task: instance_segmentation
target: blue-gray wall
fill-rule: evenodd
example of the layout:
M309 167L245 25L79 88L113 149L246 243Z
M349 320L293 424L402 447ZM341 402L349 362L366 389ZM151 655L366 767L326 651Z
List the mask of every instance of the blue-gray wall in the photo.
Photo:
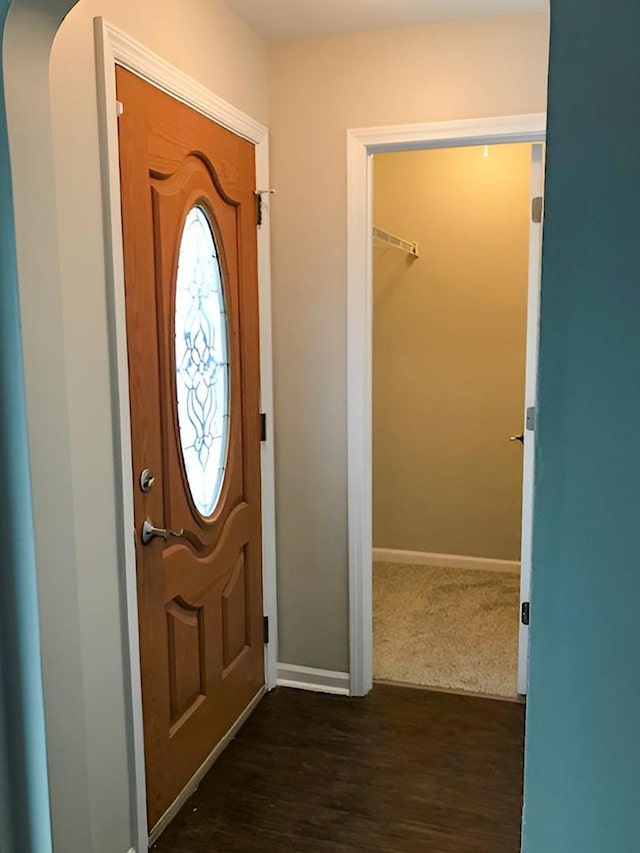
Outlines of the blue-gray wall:
M24 395L11 182L2 72L2 37L10 0L0 0L0 516L2 551L0 566L0 751L0 849L5 853L49 853L51 843L38 620L33 530Z
M637 853L640 849L640 381L640 0L552 0L548 151L543 268L541 354L531 642L530 694L528 703L525 790L524 853Z

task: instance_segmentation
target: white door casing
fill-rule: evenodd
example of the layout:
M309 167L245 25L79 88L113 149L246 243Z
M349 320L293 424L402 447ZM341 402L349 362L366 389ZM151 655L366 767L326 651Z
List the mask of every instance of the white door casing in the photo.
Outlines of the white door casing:
M354 696L367 695L373 682L372 580L372 281L372 154L384 152L522 142L543 143L546 135L546 114L524 115L411 125L347 130L347 303L348 487L350 663L350 693ZM526 684L528 649L525 645L519 653L524 665L521 683ZM535 389L535 373L530 373L528 364L527 376ZM532 490L527 512L530 525L533 494ZM528 643L528 632L521 634L520 643ZM531 454L525 454L525 464L530 464ZM526 480L532 484L532 476Z
M530 221L528 290L525 388L523 486L521 552L520 597L521 615L523 604L530 602L531 586L533 518L535 470L535 409L537 401L538 354L539 344L541 268L542 250L542 203L540 203L540 220L535 222L532 214ZM518 693L523 695L527 693L528 680L529 628L520 617L518 656ZM531 183L531 199L543 198L544 170L544 145L536 144L532 148ZM533 411L532 422L528 422L527 413Z

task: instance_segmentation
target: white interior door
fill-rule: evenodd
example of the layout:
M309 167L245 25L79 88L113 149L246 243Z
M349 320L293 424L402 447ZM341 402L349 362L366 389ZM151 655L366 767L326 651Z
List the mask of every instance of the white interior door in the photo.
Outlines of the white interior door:
M531 183L532 213L530 227L528 304L525 395L525 412L521 560L520 617L518 664L518 692L526 695L528 687L529 633L528 617L531 583L533 515L535 466L535 413L537 388L540 306L540 301L544 168L544 144L534 144L532 148L532 166Z

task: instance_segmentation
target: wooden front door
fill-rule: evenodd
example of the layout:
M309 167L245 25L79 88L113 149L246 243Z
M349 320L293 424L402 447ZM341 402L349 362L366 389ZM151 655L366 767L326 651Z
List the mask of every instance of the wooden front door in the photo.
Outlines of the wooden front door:
M123 105L119 129L134 493L145 750L149 826L154 827L264 685L260 486L259 350L254 146L124 70L117 68L117 98Z

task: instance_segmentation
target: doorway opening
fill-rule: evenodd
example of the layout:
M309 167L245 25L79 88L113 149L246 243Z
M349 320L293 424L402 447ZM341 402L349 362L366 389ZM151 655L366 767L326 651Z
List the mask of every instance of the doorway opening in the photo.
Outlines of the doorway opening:
M513 699L518 697L518 648L521 617L521 529L531 522L523 513L524 445L532 443L533 432L526 430L526 376L535 387L535 359L527 359L528 312L532 312L531 335L537 336L537 302L528 295L538 293L540 240L536 201L532 206L543 144L524 142L379 153L373 156L373 414L373 679Z
M416 562L415 551L427 556L422 558L420 568L425 575L425 562L432 564L434 553L439 555L437 562L442 563L442 553L452 547L441 538L438 545L426 546L408 536L402 546L388 538L389 530L380 532L381 539L374 543L374 502L373 481L374 459L374 420L376 412L374 393L374 325L376 319L376 296L374 288L374 251L389 257L397 252L403 266L396 268L396 279L403 277L398 272L413 269L412 276L419 279L421 257L427 259L426 267L433 263L433 248L441 249L442 238L430 240L431 233L426 233L422 244L412 235L411 224L406 232L401 230L407 223L399 222L398 234L391 230L392 222L374 221L375 155L392 155L396 152L444 157L449 149L472 149L464 153L469 158L478 157L487 170L498 163L498 151L511 152L511 157L520 143L525 147L519 150L528 157L528 172L523 181L525 186L528 179L529 191L525 211L528 221L528 245L525 252L520 252L526 259L527 268L524 292L521 296L520 319L517 325L527 333L521 338L520 367L509 365L510 373L520 373L520 403L517 419L511 424L515 408L509 408L508 425L505 435L495 436L496 442L504 442L504 453L520 457L517 462L513 459L506 463L512 470L512 482L519 468L522 487L517 493L511 488L511 498L502 496L502 507L509 504L512 518L515 512L517 529L517 504L522 502L522 517L521 552L518 560L517 547L512 524L511 543L507 546L504 542L498 553L471 552L466 548L456 548L449 556L459 558L462 549L462 556L481 556L491 560L494 568L506 569L505 575L516 572L520 561L520 579L512 577L513 620L510 631L518 636L517 649L518 668L517 693L526 694L528 655L528 628L527 611L529 599L531 564L531 525L533 501L533 486L535 395L539 315L538 311L542 225L543 145L545 138L546 118L544 114L408 126L372 128L348 131L348 164L348 436L349 500L349 566L350 588L350 674L352 695L365 695L371 688L374 676L373 641L373 556L386 558L380 562L393 563L405 567L388 570L393 587L393 574L404 571L406 566ZM467 450L479 444L480 426L486 418L485 403L475 382L467 375L466 380L470 397L478 397L470 415L458 408L459 417L455 428L462 435L461 442L466 443ZM377 412L387 417L387 438L390 445L408 444L392 411L384 413L385 406L383 401ZM482 288L477 286L472 298L477 308L470 318L479 324L483 310L488 317L492 316L490 301L482 298ZM424 528L424 508L419 503L407 501L403 523L408 523L413 515L417 529ZM440 376L444 376L444 369L448 363L451 368L451 359L445 359L444 339L430 357L429 369L433 369L440 362ZM431 484L415 478L416 466L411 453L407 454L401 465L407 475L413 477L423 494ZM490 494L485 489L493 466L483 459L485 487L475 486L479 503L491 504ZM382 527L388 520L383 513L402 515L402 510L395 505L392 512L385 506L383 493L378 493L375 500L383 499L376 507L376 522L380 519L382 510ZM414 434L422 438L422 444L434 442L427 431L420 432L416 408L408 404L407 408L412 414ZM436 407L438 394L450 394L455 382L438 382L439 391L432 393L432 398L427 408L431 413ZM442 527L442 519L438 519L438 513L444 503L443 496L436 495L432 502L435 509L431 527ZM413 339L418 343L427 331L426 325L421 329L419 315L414 314L410 319L415 326ZM459 325L454 332L468 351L474 334L461 334L465 330ZM499 516L500 504L486 507L484 525L491 512ZM456 249L455 234L452 243L454 257L469 255L469 250ZM469 685L474 692L494 692L491 688L485 691L477 681L474 685L470 680ZM478 246L483 243L477 224L472 236ZM479 214L478 223L483 221L481 204L478 210L467 211L470 217L472 213ZM393 292L402 294L402 281L396 280ZM451 194L445 192L440 204L449 203ZM523 448L517 438L511 443L509 437L523 435ZM431 566L442 571L452 567L451 561L444 566ZM451 300L452 287L444 288L444 295ZM392 248L393 237L400 237L399 247ZM407 334L399 330L394 337L406 339ZM390 248L374 250L374 243ZM374 544L388 552L374 552ZM421 373L416 365L411 365L420 379ZM412 253L412 243L418 242L417 251ZM401 672L395 680L406 681ZM399 552L405 552L401 561L397 559ZM390 551L394 551L393 560L388 559ZM433 333L431 344L438 339ZM447 464L441 466L446 475ZM472 360L467 358L462 362L468 364ZM413 179L409 179L409 184L418 183ZM402 216L408 212L405 204ZM456 405L449 407L456 413ZM399 394L397 386L392 393ZM492 357L500 363L498 355ZM429 686L445 686L437 683ZM469 570L468 564L461 569ZM452 471L451 462L447 470ZM429 285L423 282L423 289ZM393 363L389 359L387 367ZM385 500L393 502L393 497Z

